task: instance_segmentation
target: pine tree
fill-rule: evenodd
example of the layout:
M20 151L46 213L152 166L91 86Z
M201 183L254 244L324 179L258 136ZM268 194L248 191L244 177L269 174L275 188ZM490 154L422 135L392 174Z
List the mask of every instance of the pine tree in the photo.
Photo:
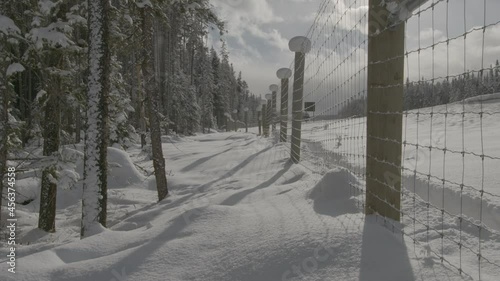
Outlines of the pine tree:
M495 89L494 91L498 93L499 91L500 93L500 66L499 61L497 58L495 65Z
M85 144L84 178L83 189L82 214L81 236L85 237L94 234L100 224L106 228L107 196L107 158L108 136L108 103L110 83L109 79L110 65L110 55L108 39L109 33L109 0L88 0L89 14L88 22L89 28L89 70L87 100L87 118Z
M236 81L236 90L233 94L234 96L232 106L231 108L233 108L237 109L238 113L237 114L237 119L239 120L243 120L243 116L244 112L243 110L244 106L243 105L243 101L244 91L246 91L243 84L244 80L242 79L242 75L241 70L238 74Z
M4 176L7 172L7 164L8 150L11 145L9 141L12 132L9 120L9 109L12 98L13 86L10 82L12 75L24 69L17 61L13 53L8 50L15 49L16 41L11 39L13 39L20 35L20 29L16 25L13 20L5 15L0 14L0 20L4 23L8 23L4 26L0 26L0 109L0 223L1 221L1 211L4 186L5 183ZM7 3L0 3L0 11L5 11Z
M213 95L214 109L214 115L217 121L217 126L219 129L223 127L225 123L225 117L224 100L221 94L222 85L221 76L221 62L219 57L216 51L215 51L213 47L210 51L211 57L211 67L214 79Z
M467 73L466 77L465 86L465 97L463 98L467 98L472 97L478 95L478 81L474 72L469 72L471 73Z
M32 29L28 37L34 46L43 57L47 60L47 64L42 66L41 71L42 80L41 87L45 90L43 112L42 134L43 138L43 156L52 158L52 161L43 169L41 182L40 205L38 227L43 230L49 232L55 232L56 199L57 197L58 175L58 170L57 161L59 157L59 149L61 142L61 113L62 109L63 93L66 88L64 73L69 69L67 49L74 44L68 37L66 26L68 25L67 16L69 9L68 5L59 2L59 6L44 10L39 5L40 13L44 15L43 20L41 25ZM47 29L51 31L54 37L46 36Z
M234 109L234 93L236 90L236 80L234 76L234 72L231 65L229 61L229 53L225 41L222 41L221 54L221 59L220 64L218 68L217 80L217 99L216 99L218 108L217 108L219 116L225 125L228 131L228 120L231 115Z
M61 110L60 99L60 80L56 77L51 77L49 88L51 93L47 95L46 104L44 110L44 123L43 136L44 140L43 149L43 155L49 157L57 158L60 144L60 114ZM56 165L52 164L43 169L41 183L40 206L39 223L38 227L48 232L55 232L55 226L56 204L58 175ZM53 163L57 162L54 159Z
M500 64L498 59L497 58L495 65L495 76L497 79L500 75Z
M440 88L439 94L440 100L440 104L446 104L450 102L450 84L448 80L448 78L441 83Z
M144 80L145 78L144 89L146 97L146 101L151 133L151 141L153 157L153 163L156 181L158 196L158 201L162 201L168 194L167 181L165 168L165 160L163 154L161 138L160 116L159 99L157 85L155 81L154 72L153 47L153 19L154 21L153 8L150 1L149 3L144 2L141 4L142 30L143 35L142 38L142 65L141 67Z
M200 116L201 120L200 124L204 133L207 128L209 132L214 124L213 117L214 111L213 98L214 82L213 71L211 65L210 59L207 48L203 46L198 46L201 50L195 69L196 69L196 77L195 81L198 88L198 98L199 102L201 111Z

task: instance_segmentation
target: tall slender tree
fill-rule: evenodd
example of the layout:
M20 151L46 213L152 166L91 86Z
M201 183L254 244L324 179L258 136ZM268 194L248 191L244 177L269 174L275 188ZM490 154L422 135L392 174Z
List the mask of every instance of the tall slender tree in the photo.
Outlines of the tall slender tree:
M51 164L44 168L42 172L39 221L38 227L43 230L49 232L55 232L56 201L58 177L56 163L57 154L59 150L60 140L60 132L59 132L61 123L60 112L61 108L60 103L60 79L54 75L49 78L49 85L48 85L50 92L47 96L47 100L45 105L43 137L44 138L43 151L43 156L53 157Z
M158 200L161 201L168 195L167 181L165 168L165 160L163 154L161 138L160 113L158 89L154 74L153 45L153 36L154 32L153 25L154 17L152 5L150 1L144 1L140 6L141 10L142 24L142 48L142 63L141 67L144 80L145 78L144 89L148 113L149 117L154 170L156 181L158 196Z
M65 49L55 42L50 42L49 44L39 43L44 40L36 36L32 36L30 40L42 47L38 49L47 62L42 68L41 75L42 79L41 86L45 90L43 112L42 132L43 140L43 156L52 158L48 165L42 171L38 227L43 230L49 232L55 232L56 203L58 180L57 162L59 149L61 141L61 118L63 83L61 72L66 68ZM41 27L42 31L44 28L57 30L58 34L65 36L63 25L68 23L65 20L65 13L68 9L66 5L61 5L56 9L49 9L41 12L45 15L45 21L46 27ZM59 25L54 24L59 18Z

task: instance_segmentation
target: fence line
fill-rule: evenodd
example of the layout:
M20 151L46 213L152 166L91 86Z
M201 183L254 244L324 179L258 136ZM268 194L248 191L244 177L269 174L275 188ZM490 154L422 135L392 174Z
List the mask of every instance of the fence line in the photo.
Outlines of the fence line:
M361 0L325 0L320 3L317 14L306 36L311 41L311 51L304 55L305 65L303 73L294 73L290 80L295 81L304 74L303 98L291 102L316 102L316 111L312 117L292 121L302 122L302 145L294 145L294 135L289 136L289 148L301 149L301 165L309 169L343 167L362 180L362 185L351 181L351 194L358 199L359 208L376 214L392 231L397 232L421 246L461 274L480 280L494 280L500 271L500 258L496 253L500 244L500 185L498 169L500 165L500 148L498 144L498 123L500 116L500 77L500 67L497 61L500 57L500 16L494 12L500 8L500 4L492 0L469 1L463 0L401 1ZM394 38L398 28L404 33L404 49L399 53L388 53L397 43ZM397 99L399 91L404 92L402 104L390 109L391 99ZM367 165L367 161L376 166L383 176L373 174ZM380 202L379 206L373 206L366 198ZM371 127L381 134L366 133ZM375 189L367 188L366 184L375 185ZM394 193L399 198L393 202ZM293 61L289 68L294 69Z

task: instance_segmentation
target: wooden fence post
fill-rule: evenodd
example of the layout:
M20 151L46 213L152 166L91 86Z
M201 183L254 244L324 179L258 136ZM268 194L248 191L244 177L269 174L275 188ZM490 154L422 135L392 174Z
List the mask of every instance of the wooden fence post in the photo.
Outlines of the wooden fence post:
M272 111L271 115L272 121L272 130L274 131L276 130L277 116L277 91L279 90L279 86L275 84L271 84L269 88L272 93Z
M402 123L404 80L404 35L405 25L403 21L395 26L387 28L390 24L388 18L390 13L381 4L383 0L369 0L369 11L368 72L367 105L367 147L366 180L366 214L376 213L394 220L400 221L401 197L401 163L402 141Z
M267 101L265 104L263 101L262 108L262 114L261 112L262 118L262 125L263 133L264 137L268 137L269 135L269 128L267 122L268 117L267 114Z
M303 36L299 36L291 39L289 43L289 47L292 52L295 52L294 72L293 91L292 116L292 128L291 151L291 158L294 163L298 163L300 160L301 132L301 127L303 115L303 87L304 81L305 59L305 54L311 50L311 43L309 39Z
M281 117L280 130L280 142L287 142L287 134L288 112L288 101L289 83L289 79L292 75L292 71L287 68L282 68L277 71L277 76L281 81L281 102L280 113Z

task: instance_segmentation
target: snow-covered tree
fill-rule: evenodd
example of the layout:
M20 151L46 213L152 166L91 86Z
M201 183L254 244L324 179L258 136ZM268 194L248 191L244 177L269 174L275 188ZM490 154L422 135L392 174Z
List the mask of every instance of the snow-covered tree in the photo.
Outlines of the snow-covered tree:
M158 200L161 201L168 195L165 161L163 154L161 138L161 129L160 122L161 120L159 103L160 101L157 84L155 80L153 49L154 22L153 5L151 1L145 1L136 3L141 10L142 20L142 64L141 68L144 80L144 89L150 125L150 130L153 159L153 163L158 195Z
M190 84L189 76L178 70L171 91L171 108L173 115L174 129L177 133L187 135L193 134L197 131L200 121L200 108L198 104L195 86Z
M236 90L236 79L231 65L229 59L229 53L225 42L223 40L221 50L221 59L220 64L218 68L217 81L216 101L219 103L217 109L219 118L223 118L227 115L231 117L232 111L237 108L234 108L234 98ZM226 125L226 129L228 129L227 124Z
M198 90L198 98L201 110L200 114L201 122L201 126L204 133L206 129L211 129L214 125L214 108L213 93L215 86L213 72L209 54L208 52L208 48L200 45L201 51L196 66L196 83Z
M81 237L92 235L102 227L106 227L107 195L107 158L108 136L108 103L110 84L109 76L110 68L110 52L108 43L109 33L109 0L88 0L89 10L88 14L89 36L88 61L89 69L87 99L87 110L85 144L84 176L83 189L82 212Z
M450 102L450 84L448 80L448 78L441 83L438 84L437 89L438 87L437 93L439 100L439 104L446 104Z
M61 114L63 107L64 96L63 94L68 87L67 79L69 67L68 56L74 44L69 37L71 30L68 15L70 7L65 3L50 3L41 0L33 15L32 28L26 36L30 43L28 50L34 56L41 56L43 60L39 67L41 79L39 97L42 105L43 117L41 126L43 139L43 155L52 159L42 172L40 202L39 229L51 232L55 231L56 200L58 179L57 161L61 139Z
M211 60L211 67L214 79L213 95L214 111L214 115L217 121L217 127L222 128L225 123L225 101L224 96L221 95L221 86L222 84L220 80L221 70L220 71L221 66L221 62L219 57L217 53L213 47L210 52Z
M13 145L12 141L15 137L13 133L11 120L9 112L13 93L13 86L11 82L12 77L18 73L24 71L24 67L18 62L20 60L10 50L15 49L18 44L18 39L20 36L20 29L9 16L0 14L0 210L2 206L2 197L5 183L7 182L3 180L7 170L7 159L9 150ZM0 3L0 11L5 11L5 3ZM0 221L2 220L0 211Z

